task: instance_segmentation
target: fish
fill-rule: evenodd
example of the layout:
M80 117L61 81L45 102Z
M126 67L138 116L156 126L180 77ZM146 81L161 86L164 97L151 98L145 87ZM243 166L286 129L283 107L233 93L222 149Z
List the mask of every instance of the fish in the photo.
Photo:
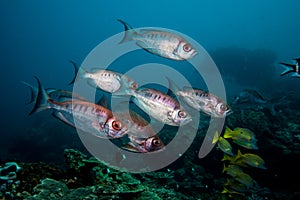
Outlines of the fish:
M275 97L270 99L266 99L262 97L262 96L258 91L250 89L246 89L242 91L233 99L233 100L230 105L233 108L238 108L242 110L247 109L259 110L266 109L270 110L270 111L272 115L276 115L277 111L276 110L276 106L285 103L282 103L285 98L286 100L286 96Z
M92 70L92 72L89 72L81 67L77 66L79 65L72 61L69 61L73 64L75 72L75 75L73 79L70 83L70 84L74 84L76 77L87 79L89 84L93 87L99 88L104 91L115 95L131 95L132 91L136 89L139 85L133 80L127 76L120 73L109 70L97 69Z
M237 155L233 157L229 157L228 155L224 155L222 161L226 161L226 160L230 161L231 164L233 164L245 167L253 167L263 169L268 169L264 166L265 162L260 156L259 156L255 154L248 153L242 154L240 150L238 150L238 154Z
M129 108L129 113L128 111L126 112L121 110L113 113L115 114L113 115L117 116L120 121L128 127L128 133L127 131L128 138L130 142L122 148L130 151L137 152L141 152L143 153L156 151L162 149L164 147L164 143L154 131L150 125L142 116L130 109ZM98 100L98 105L100 105L104 107L109 109L109 107L106 95L103 95L99 101Z
M148 52L168 59L180 61L181 60L187 60L193 58L197 53L196 49L185 39L179 35L170 32L158 30L146 29L141 29L139 33L134 30L129 24L119 18L118 21L123 25L125 30L125 34L123 38L119 43L123 43L129 41L135 41L137 45Z
M241 183L247 187L248 188L249 188L253 187L256 183L254 179L249 175L243 172L239 173L233 178L237 181Z
M215 144L217 141L217 147L226 154L231 155L229 156L234 156L233 152L232 151L232 147L230 143L225 139L221 136L219 136L218 131L216 131L213 139L212 144Z
M29 114L31 114L45 110L52 110L53 116L59 119L69 125L77 128L85 132L90 133L100 138L118 138L122 137L127 133L128 129L122 122L115 117L111 111L103 107L90 102L75 99L58 102L50 98L46 91L42 86L39 79L35 77L38 83L38 91L34 107Z
M220 193L224 194L228 194L228 195L230 198L234 198L233 194L236 195L246 196L243 194L243 193L228 189L227 187L224 187L222 192Z
M161 150L164 148L164 145L160 138L156 135L146 138L142 138L136 137L132 135L129 135L128 137L130 141L125 147L123 147L124 149L135 152L139 152L143 153L152 152L156 151Z
M238 174L243 172L243 171L239 166L235 165L228 165L226 168L225 164L223 168L223 173L226 172L226 174L227 174L233 177L237 176Z
M179 88L171 79L167 78L169 83L169 88L173 91L175 95L179 96L185 103L194 109L198 111L201 111L210 116L218 118L223 118L227 116L232 113L232 112L228 105L218 97L212 94L199 89L195 89L190 87L183 87L182 91Z
M78 94L74 93L70 91L54 88L46 88L45 90L49 97L54 100L57 101L71 100L72 98L80 100L84 100L86 99ZM26 104L30 104L34 102L38 92L38 88L26 82L22 82L22 83L30 88L30 99L28 103Z
M235 165L230 165L227 167L224 166L223 173L226 172L226 173L234 178L234 179L232 180L237 181L242 184L248 188L252 187L255 183L255 182L252 177L244 172L243 171L239 166Z
M266 104L267 102L268 101L264 99L260 93L255 90L250 89L246 89L242 91L233 99L232 105L250 104Z
M284 75L292 73L292 76L295 77L300 78L300 70L299 68L300 58L296 58L291 60L297 61L294 63L296 64L292 64L280 62L280 64L284 66L285 68L285 69L281 74L281 76L285 76Z
M224 188L225 187L236 192L239 192L240 194L244 193L248 191L247 187L243 184L238 182L233 179L227 179L226 183L224 184Z
M185 125L191 122L193 120L189 114L185 109L180 106L179 102L174 99L166 94L154 89L144 88L138 88L133 94L133 102L146 113L148 114L157 120L165 124L173 126L180 126Z
M228 127L226 127L225 132L223 136L225 138L230 138L232 139L234 143L238 144L238 145L248 149L258 149L257 145L256 144L257 140L254 133L250 130L246 128L242 128L238 127L233 130L232 130Z

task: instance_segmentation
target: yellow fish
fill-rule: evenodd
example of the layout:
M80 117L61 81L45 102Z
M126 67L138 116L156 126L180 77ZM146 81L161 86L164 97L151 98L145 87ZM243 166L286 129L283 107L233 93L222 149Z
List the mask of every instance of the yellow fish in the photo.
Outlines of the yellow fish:
M251 176L243 172L242 172L238 174L233 178L237 181L241 183L247 187L248 188L249 188L253 187L256 182L255 181Z
M244 194L236 191L231 190L225 187L224 187L222 192L220 193L225 194L226 194L231 198L235 197L232 195L239 195L246 196Z
M213 139L212 144L215 144L217 141L217 147L226 154L231 155L229 156L233 156L234 155L232 151L232 147L230 143L225 139L221 136L219 136L218 131L216 131Z
M238 145L248 149L258 149L257 144L256 146L257 139L256 141L255 135L252 131L246 128L240 128L238 127L232 130L228 127L227 126L223 137L226 138L230 138L232 139L234 143L238 144Z
M235 164L240 166L249 167L254 167L264 169L268 169L264 166L265 162L260 156L259 156L255 154L248 153L244 154L243 155L239 149L237 155L233 157L228 157L230 156L224 155L222 161L226 161L226 160L230 161L231 164Z
M226 168L225 164L223 168L223 173L225 172L229 175L233 177L237 176L238 174L243 172L243 171L239 166L235 165L228 165Z
M227 178L227 182L224 185L225 187L233 190L237 192L247 192L247 187L243 184L236 181L234 181L236 180L232 178L230 179Z

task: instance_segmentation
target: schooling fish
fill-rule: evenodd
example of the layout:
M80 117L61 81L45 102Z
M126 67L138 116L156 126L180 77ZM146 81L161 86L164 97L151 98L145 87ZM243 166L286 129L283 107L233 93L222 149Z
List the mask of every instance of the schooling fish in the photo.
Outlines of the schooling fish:
M42 86L38 78L36 77L38 84L38 91L37 96L34 107L30 114L44 110L50 109L53 111L53 115L62 121L72 126L101 138L118 138L122 137L127 133L128 129L124 124L115 117L111 111L101 106L85 101L73 99L74 100L67 100L62 102L58 102L50 98L49 96Z
M138 46L151 53L162 57L174 60L185 60L190 59L196 55L197 53L194 47L185 39L179 35L164 31L147 29L141 30L140 33L136 32L131 26L122 20L118 19L118 21L124 25L125 31L125 35L120 44L128 41L135 41Z
M184 125L192 121L191 117L180 105L178 101L167 95L157 90L145 88L141 88L136 90L133 94L133 102L138 106L145 112L157 120L169 125L175 126L179 126Z
M127 133L130 141L126 146L121 148L126 149L130 151L139 152L149 152L156 151L163 148L164 146L163 142L161 140L158 136L154 131L148 122L141 116L137 113L132 110L129 110L129 112L121 111L114 112L114 115L124 124L128 127L128 131ZM106 95L103 95L97 104L109 109L109 106Z
M127 76L113 71L107 70L96 69L91 72L89 72L78 66L75 62L71 61L69 61L73 64L75 71L75 75L73 79L70 83L71 84L75 83L76 75L80 77L81 78L88 79L88 83L94 87L97 87L106 92L111 93L117 95L131 95L132 91L136 89L138 86L138 84Z
M256 146L257 139L255 138L255 134L250 130L246 128L242 128L238 127L233 130L232 130L228 127L227 126L223 137L226 138L230 138L234 141L233 142L245 148L250 149L258 149L257 144Z
M221 160L223 161L227 160L231 162L230 163L241 166L246 167L254 167L263 169L267 169L264 165L265 161L259 156L255 154L248 153L242 154L240 150L238 150L238 154L236 156L232 157L230 157L226 155L223 156L225 157Z
M230 143L225 139L221 136L219 136L218 131L216 131L213 139L212 144L215 144L217 141L217 147L222 151L227 154L231 156L235 156L234 155L232 151L232 147Z
M296 63L295 64L283 63L281 62L280 64L284 66L286 68L285 71L284 70L281 74L281 76L283 76L287 74L292 73L292 76L297 77L299 78L300 76L300 70L299 68L300 58L294 58L296 59L292 59L296 61Z
M191 107L199 111L201 111L209 115L217 118L221 118L225 117L231 113L231 110L228 105L219 98L216 96L210 93L198 89L194 89L190 87L184 87L181 91L176 85L173 81L168 78L167 78L169 82L169 86L172 91L178 96L182 98L184 102L188 104Z

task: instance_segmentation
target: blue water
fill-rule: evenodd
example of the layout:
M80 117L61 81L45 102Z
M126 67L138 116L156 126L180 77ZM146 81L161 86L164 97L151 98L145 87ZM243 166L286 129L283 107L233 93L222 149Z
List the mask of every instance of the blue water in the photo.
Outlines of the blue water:
M265 0L241 1L223 1L219 0L207 1L181 1L177 0L169 1L154 0L150 1L103 1L81 1L77 0L57 1L40 1L36 0L20 1L2 0L0 4L0 51L2 73L0 73L1 103L0 159L8 159L10 155L17 159L50 161L57 156L45 158L41 152L56 152L56 146L61 146L60 150L66 147L81 147L80 141L66 133L60 134L65 130L72 132L72 129L50 117L46 113L28 116L33 105L26 105L29 99L29 92L27 87L20 83L24 81L35 84L33 77L38 75L44 86L72 90L68 84L73 77L74 72L69 60L81 63L92 49L107 38L123 31L123 27L116 19L123 19L134 27L161 27L175 30L184 33L202 45L212 57L219 68L225 84L228 101L240 91L245 88L256 89L267 98L277 95L293 94L296 99L300 99L299 95L299 79L289 76L279 77L283 69L278 63L282 61L288 62L293 58L300 56L300 14L299 10L300 2L296 0L280 1ZM142 51L138 53L133 63L131 59L120 61L113 64L129 69L134 65L150 62L161 62L168 63L175 67L184 67L184 64L163 59Z

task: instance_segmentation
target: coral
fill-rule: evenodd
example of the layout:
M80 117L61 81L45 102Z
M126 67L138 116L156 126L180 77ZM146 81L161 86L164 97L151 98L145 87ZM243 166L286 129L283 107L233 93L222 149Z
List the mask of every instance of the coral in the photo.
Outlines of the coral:
M32 197L27 199L60 199L66 195L68 191L68 187L63 183L52 179L47 178L47 179L42 180L40 184L39 184L33 189L34 193L34 194Z
M16 178L17 176L17 174L16 173L22 169L17 163L13 162L8 162L4 164L5 165L0 168L0 180L11 180Z

